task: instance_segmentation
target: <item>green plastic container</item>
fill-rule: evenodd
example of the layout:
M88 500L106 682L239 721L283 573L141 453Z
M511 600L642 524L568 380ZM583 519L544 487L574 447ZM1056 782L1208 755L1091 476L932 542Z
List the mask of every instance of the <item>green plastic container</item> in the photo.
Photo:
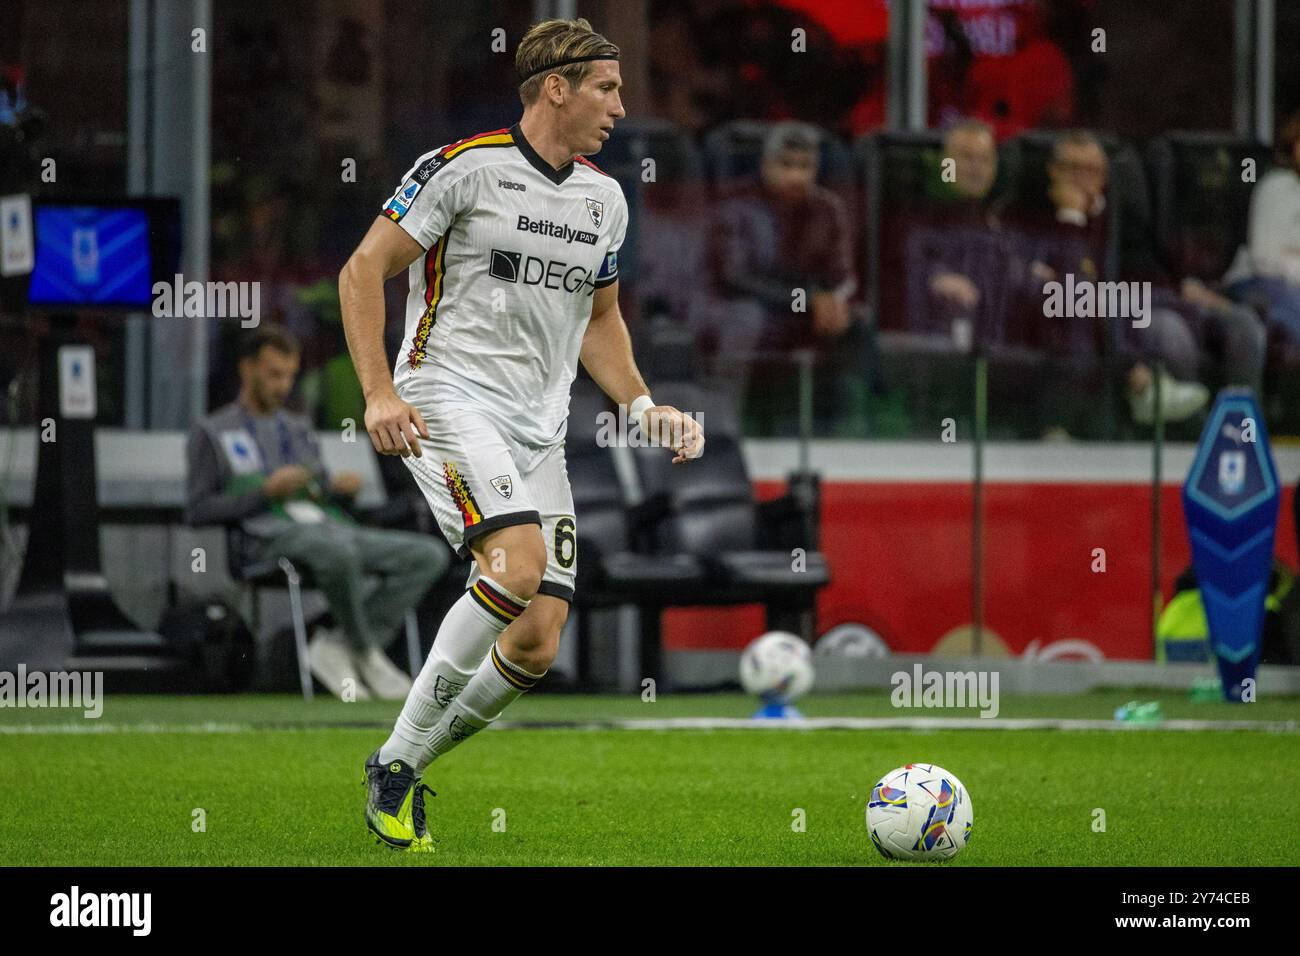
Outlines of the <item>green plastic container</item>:
M1159 701L1140 702L1135 700L1123 705L1115 710L1115 720L1133 723L1155 723L1164 719Z

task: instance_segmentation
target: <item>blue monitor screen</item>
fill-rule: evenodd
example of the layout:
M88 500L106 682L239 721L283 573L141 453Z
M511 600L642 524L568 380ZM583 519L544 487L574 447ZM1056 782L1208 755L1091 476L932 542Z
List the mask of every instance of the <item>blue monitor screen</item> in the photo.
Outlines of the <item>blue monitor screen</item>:
M34 305L107 306L150 306L152 299L152 260L148 213L144 208L82 205L37 205L33 212L36 242L35 260L28 300Z

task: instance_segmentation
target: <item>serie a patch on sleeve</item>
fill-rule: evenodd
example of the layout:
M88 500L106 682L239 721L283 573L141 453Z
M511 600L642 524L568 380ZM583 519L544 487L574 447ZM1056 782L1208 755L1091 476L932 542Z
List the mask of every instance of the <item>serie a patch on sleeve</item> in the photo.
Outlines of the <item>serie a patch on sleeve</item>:
M597 276L597 282L618 278L618 256L617 252L609 252L605 257Z
M386 216L395 222L400 220L406 213L423 184L413 179L407 181L403 186L389 201L385 206L383 211Z

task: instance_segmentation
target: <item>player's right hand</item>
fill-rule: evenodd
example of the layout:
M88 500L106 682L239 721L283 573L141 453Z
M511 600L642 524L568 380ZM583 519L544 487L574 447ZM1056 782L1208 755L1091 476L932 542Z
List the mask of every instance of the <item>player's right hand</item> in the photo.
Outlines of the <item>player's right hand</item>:
M413 406L401 400L395 392L390 391L368 399L365 414L365 424L375 450L381 454L422 457L419 437L429 438L427 427L419 411Z

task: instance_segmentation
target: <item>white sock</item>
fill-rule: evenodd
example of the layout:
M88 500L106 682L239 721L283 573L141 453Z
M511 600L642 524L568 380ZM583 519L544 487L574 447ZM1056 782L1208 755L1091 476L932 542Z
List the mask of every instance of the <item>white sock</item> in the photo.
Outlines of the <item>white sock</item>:
M499 635L531 603L515 596L491 579L481 576L449 610L442 621L431 652L415 681L390 736L380 750L380 762L401 759L413 767L418 776L432 758L429 739L446 708L467 686Z
M533 674L506 660L498 643L493 644L492 648L462 692L445 709L430 737L430 760L444 754L472 735L496 720L508 705L537 683L545 674Z

